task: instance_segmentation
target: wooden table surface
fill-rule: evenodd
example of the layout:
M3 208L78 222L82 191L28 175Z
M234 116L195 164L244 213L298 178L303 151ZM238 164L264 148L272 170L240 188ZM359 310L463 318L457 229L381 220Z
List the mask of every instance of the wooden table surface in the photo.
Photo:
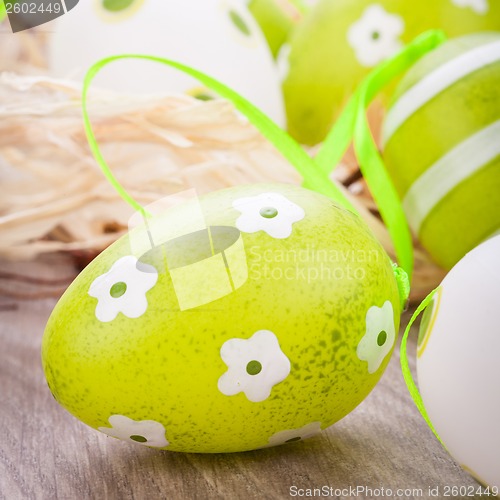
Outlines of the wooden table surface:
M57 298L23 300L6 298L5 294L37 296L48 289L46 285L14 281L7 275L13 273L42 277L71 277L75 272L70 260L57 256L26 264L0 263L0 388L1 392L0 409L0 497L7 500L26 499L212 499L271 499L294 498L289 495L304 489L330 487L334 490L359 487L392 489L393 495L383 496L381 492L351 494L347 491L329 498L429 498L428 489L438 487L442 499L445 486L478 486L476 482L458 466L436 440L413 404L402 378L397 350L380 383L360 406L343 420L317 436L304 441L275 448L243 453L210 455L178 453L151 449L115 440L84 425L57 405L46 386L40 359L40 347L44 326ZM397 489L416 489L412 492L397 494ZM415 345L410 342L410 352L414 353Z

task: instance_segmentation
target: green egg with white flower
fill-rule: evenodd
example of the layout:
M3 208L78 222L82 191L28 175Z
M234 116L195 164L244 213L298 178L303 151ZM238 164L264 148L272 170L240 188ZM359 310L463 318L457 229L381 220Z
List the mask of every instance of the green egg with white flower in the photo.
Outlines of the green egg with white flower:
M482 33L451 40L420 60L408 73L395 94L383 126L384 159L401 197L406 214L412 229L437 263L449 270L468 252L500 230L500 33Z
M391 261L362 219L320 194L292 185L269 184L240 186L212 193L174 206L136 227L97 257L77 278L60 300L48 321L42 344L43 366L51 393L63 407L86 424L110 436L152 447L184 452L238 452L300 440L320 432L351 412L375 386L389 361L396 340L401 309L400 289Z
M422 0L418 2L410 2L406 0L321 0L309 12L293 33L289 48L283 51L280 67L286 67L283 87L289 132L300 142L313 145L323 140L344 105L362 80L374 67L394 54L418 35L430 29L442 29L450 38L482 31L500 30L500 2L496 0Z

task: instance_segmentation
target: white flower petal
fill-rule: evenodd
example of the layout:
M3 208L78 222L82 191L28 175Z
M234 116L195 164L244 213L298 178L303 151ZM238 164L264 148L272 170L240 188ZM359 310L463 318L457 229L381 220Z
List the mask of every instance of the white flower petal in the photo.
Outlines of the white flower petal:
M146 312L148 305L147 299L144 292L140 295L137 293L133 295L131 294L126 297L126 299L124 295L124 300L120 302L120 310L129 318L137 318L141 316Z
M253 402L261 402L269 397L274 386L284 380L289 375L291 366L290 362L286 355L282 352L277 338L272 331L265 330L259 330L249 339L231 339L225 342L221 348L220 353L222 359L229 368L219 379L218 384L219 391L228 396L232 396L244 391L247 398Z
M357 349L357 355L360 360L368 362L368 372L371 374L377 371L380 366L393 347L396 339L393 307L390 301L386 301L381 308L374 306L369 309L366 316L366 333L359 343Z
M233 207L241 213L240 217L236 221L236 226L240 231L248 233L254 233L260 231L264 231L273 238L282 239L287 238L292 234L293 228L293 224L301 220L305 217L305 211L298 205L292 202L282 195L278 193L264 193L253 197L247 197L238 199L233 201ZM263 215L267 212L268 215Z
M379 3L366 7L361 18L357 21L348 29L347 36L348 41L353 49L360 64L366 67L373 67L394 54L404 46L399 38L404 32L404 21L402 17L396 14L389 14Z
M98 430L112 437L123 440L140 444L151 447L165 448L169 445L165 435L166 432L164 427L161 423L151 420L136 421L125 416L121 415L111 415L108 420L112 427L111 428L103 427L99 427Z
M487 14L489 10L489 4L488 0L451 0L453 4L460 8L470 8L478 14L483 15Z
M269 446L275 446L291 442L302 440L317 434L321 432L321 422L313 422L298 429L286 430L278 432L269 438Z
M148 305L146 294L156 283L158 279L158 272L153 266L141 263L133 256L127 256L116 261L108 272L96 278L90 286L88 294L98 300L95 313L98 320L102 322L108 322L114 320L120 312L129 318L138 318L146 312ZM112 296L114 286L119 286L119 292Z
M101 300L98 303L96 307L95 314L98 320L102 322L109 322L115 319L119 312L118 308L109 307L108 304Z

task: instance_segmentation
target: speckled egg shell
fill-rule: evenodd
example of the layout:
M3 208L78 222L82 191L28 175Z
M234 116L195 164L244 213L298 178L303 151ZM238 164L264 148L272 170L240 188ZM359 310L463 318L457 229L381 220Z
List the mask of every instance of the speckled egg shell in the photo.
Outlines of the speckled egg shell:
M112 436L174 451L195 452L230 452L254 449L308 437L333 424L354 409L376 385L388 362L396 340L400 311L398 288L388 256L362 220L321 195L299 187L283 185L251 185L227 189L200 197L200 207L211 235L209 244L206 230L196 230L194 211L178 205L150 223L152 238L162 240L161 233L182 229L186 234L151 247L148 236L139 228L115 243L91 263L68 289L52 313L43 340L43 364L49 387L58 402L81 421Z

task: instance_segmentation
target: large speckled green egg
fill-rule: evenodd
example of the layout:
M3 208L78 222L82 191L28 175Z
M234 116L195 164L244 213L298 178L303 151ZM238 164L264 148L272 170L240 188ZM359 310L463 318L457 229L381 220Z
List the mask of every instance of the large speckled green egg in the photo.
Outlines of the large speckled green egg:
M49 386L57 402L85 423L113 437L154 447L186 452L233 452L255 449L303 439L333 424L354 409L374 387L388 363L397 335L400 313L400 295L390 259L362 220L325 197L300 187L270 184L242 186L212 193L194 201L183 203L148 221L147 227L137 227L96 258L79 276L57 304L46 328L42 349L43 366Z
M440 265L449 270L469 251L500 230L500 33L485 33L462 37L448 42L419 61L406 76L396 93L383 127L384 155L388 169L401 196L410 225L428 251Z
M294 31L290 44L292 49L282 51L286 60L279 65L290 69L283 85L289 132L298 140L306 144L316 144L324 138L341 109L361 81L375 66L395 53L418 35L429 29L442 29L450 38L481 31L500 30L500 2L496 0L422 0L415 2L403 0L320 0Z

